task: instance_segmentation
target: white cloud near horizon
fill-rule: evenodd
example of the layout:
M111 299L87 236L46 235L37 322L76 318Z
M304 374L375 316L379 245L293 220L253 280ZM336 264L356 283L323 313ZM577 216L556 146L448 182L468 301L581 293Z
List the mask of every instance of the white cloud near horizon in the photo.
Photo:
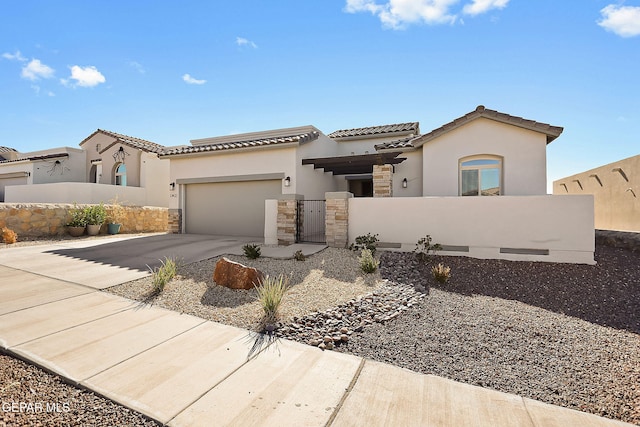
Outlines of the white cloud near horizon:
M54 69L44 64L38 59L32 59L29 63L22 68L21 75L22 78L33 81L38 80L42 78L52 78L54 75Z
M416 23L437 24L452 24L461 21L458 16L460 11L456 12L451 10L460 0L389 0L385 3L379 4L374 0L346 0L345 12L350 13L368 12L378 17L385 27L395 29L404 29L407 25ZM488 12L493 9L502 9L507 6L509 0L472 0L462 8L462 13L473 16Z
M258 47L254 42L242 37L236 37L236 44L239 46L249 46L255 49Z
M74 87L78 86L83 87L93 87L106 82L106 79L102 73L94 66L89 66L83 67L75 65L70 67L71 75L68 79L61 79L61 83L66 86L70 86ZM69 80L74 80L74 83L70 83Z
M205 80L197 79L193 77L189 74L184 74L182 77L183 81L184 81L188 84L202 85L206 83L207 81Z
M598 21L598 25L622 37L631 37L640 35L640 6L623 6L611 4L601 10L602 20Z
M18 49L14 54L8 53L4 53L3 52L2 57L9 60L16 60L22 62L26 62L28 59L24 57Z
M472 0L472 3L466 4L463 8L463 13L470 15L476 15L488 12L489 10L496 9L502 9L506 7L510 0Z

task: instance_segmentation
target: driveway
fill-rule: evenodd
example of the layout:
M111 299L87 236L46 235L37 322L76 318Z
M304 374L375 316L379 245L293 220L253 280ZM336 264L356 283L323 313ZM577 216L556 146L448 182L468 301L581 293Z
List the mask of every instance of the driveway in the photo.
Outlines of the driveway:
M166 257L172 257L185 263L190 263L230 253L241 253L243 245L249 242L262 242L261 238L181 234L155 234L150 236L119 237L102 240L67 240L52 245L19 247L0 251L0 265L97 289L101 289L144 277L150 274L149 269L160 265Z

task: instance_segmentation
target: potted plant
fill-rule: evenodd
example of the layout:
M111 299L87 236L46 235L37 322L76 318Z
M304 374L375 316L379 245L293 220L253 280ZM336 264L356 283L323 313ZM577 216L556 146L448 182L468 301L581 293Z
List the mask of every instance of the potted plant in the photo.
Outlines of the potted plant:
M104 224L107 216L106 208L105 208L103 202L98 205L89 206L85 208L85 212L87 223L87 234L94 236L99 234L102 224Z
M119 233L124 219L126 215L126 210L124 206L120 203L117 196L113 199L109 201L111 205L109 214L107 220L108 233L114 235Z
M84 234L85 229L87 224L87 218L86 220L85 210L78 208L74 202L74 208L69 211L70 219L66 225L70 235L74 237L78 237Z

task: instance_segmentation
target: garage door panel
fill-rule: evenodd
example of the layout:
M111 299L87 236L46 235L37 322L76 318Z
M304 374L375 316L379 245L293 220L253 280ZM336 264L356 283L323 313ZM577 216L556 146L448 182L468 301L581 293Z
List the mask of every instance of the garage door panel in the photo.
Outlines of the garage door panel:
M211 234L237 236L264 236L264 208L266 199L278 199L281 195L281 180L266 180L264 181L251 181L195 184L186 185L185 198L185 229L187 233L200 234Z

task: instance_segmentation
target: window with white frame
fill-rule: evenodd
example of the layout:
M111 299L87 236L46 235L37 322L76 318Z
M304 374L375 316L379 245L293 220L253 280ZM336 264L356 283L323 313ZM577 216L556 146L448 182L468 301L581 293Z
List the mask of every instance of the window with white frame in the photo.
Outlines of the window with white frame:
M114 185L127 186L126 169L126 167L124 163L120 163L115 166L114 182L116 184Z
M460 185L459 192L460 196L497 196L502 194L502 158L497 156L475 156L461 159L459 169L460 173L459 178Z

